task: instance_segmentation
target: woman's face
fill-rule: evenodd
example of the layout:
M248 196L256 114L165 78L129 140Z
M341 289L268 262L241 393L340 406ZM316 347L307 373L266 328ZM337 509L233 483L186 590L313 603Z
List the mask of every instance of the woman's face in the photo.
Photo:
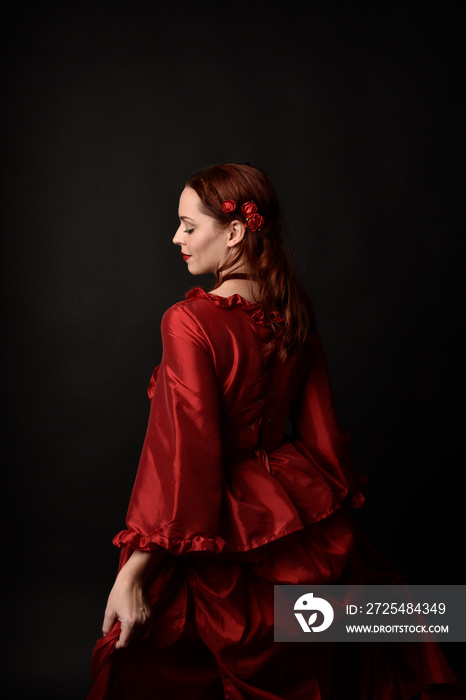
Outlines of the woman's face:
M183 258L186 262L189 272L194 275L199 275L207 273L215 273L218 267L224 263L230 255L232 242L228 243L230 236L228 227L222 229L214 219L201 211L201 201L198 195L192 188L186 187L181 194L179 205L179 213L180 225L173 239L174 243L180 245Z

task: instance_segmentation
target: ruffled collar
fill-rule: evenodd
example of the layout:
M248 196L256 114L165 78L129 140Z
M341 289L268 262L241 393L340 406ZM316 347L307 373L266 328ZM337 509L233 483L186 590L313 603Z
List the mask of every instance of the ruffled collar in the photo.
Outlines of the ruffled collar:
M273 323L279 324L284 323L284 318L279 312L274 311L270 314L267 321L264 310L261 302L252 302L246 299L237 293L227 297L212 294L199 287L193 287L185 295L185 299L202 298L207 299L214 305L227 309L238 307L251 315L254 321L262 325L269 325Z

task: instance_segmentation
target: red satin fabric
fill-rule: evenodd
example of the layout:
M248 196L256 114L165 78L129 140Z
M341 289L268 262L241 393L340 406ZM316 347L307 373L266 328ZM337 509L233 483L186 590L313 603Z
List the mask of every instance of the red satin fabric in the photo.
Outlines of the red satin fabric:
M148 392L151 402L147 432L127 515L127 528L113 539L121 549L120 569L134 549L159 551L160 559L149 590L154 622L151 638L115 652L119 623L95 645L90 673L95 681L88 700L175 700L179 698L211 700L332 700L350 698L378 700L410 699L433 683L451 684L425 698L464 697L462 690L454 693L455 678L435 644L336 644L273 643L273 583L304 584L337 582L382 583L398 580L396 574L354 527L347 509L361 506L364 500L360 487L364 480L355 474L349 453L349 435L342 430L337 420L322 344L316 330L310 335L306 347L284 362L266 351L273 332L260 304L247 301L240 296L219 297L196 287L164 314L162 321L163 358L152 376ZM272 320L279 329L283 321L277 313ZM292 431L286 434L288 418Z

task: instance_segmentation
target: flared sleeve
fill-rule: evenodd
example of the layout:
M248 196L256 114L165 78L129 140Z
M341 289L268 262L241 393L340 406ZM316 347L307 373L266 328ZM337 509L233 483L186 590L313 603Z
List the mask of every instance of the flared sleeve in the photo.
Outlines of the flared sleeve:
M360 488L367 480L365 476L356 473L350 450L351 436L340 424L336 409L324 350L321 338L318 332L314 330L309 341L310 356L309 371L299 393L291 406L289 417L293 432L293 442L297 450L309 459L314 468L322 474L337 501L355 507L361 506L365 500Z
M164 313L161 325L163 348L162 361L153 376L149 390L151 406L145 439L127 514L127 529L119 533L113 540L117 546L129 545L133 549L149 551L162 547L172 555L179 555L189 551L212 550L217 535L221 508L222 478L221 417L219 389L208 340L193 315L184 303L173 306Z

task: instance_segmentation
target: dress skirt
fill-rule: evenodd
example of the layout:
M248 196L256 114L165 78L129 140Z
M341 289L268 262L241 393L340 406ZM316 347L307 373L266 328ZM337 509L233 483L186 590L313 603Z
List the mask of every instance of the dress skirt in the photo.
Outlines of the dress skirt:
M436 643L321 643L273 642L274 583L302 584L320 581L325 573L337 583L388 583L401 581L397 574L353 525L348 515L340 510L323 521L273 543L259 552L251 553L249 561L237 562L233 559L173 557L160 563L149 592L153 613L152 633L148 639L132 642L127 649L113 650L119 634L119 622L94 650L92 673L95 683L87 700L410 700L462 699L466 695ZM340 551L340 572L336 568L336 546Z

